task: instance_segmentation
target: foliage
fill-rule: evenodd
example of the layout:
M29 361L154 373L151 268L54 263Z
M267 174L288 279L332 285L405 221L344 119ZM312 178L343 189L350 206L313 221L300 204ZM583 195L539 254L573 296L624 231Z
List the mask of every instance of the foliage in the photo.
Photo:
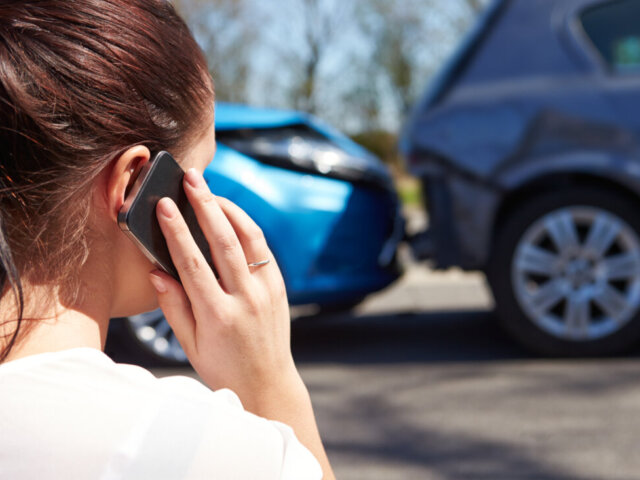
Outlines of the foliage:
M397 165L398 163L396 144L397 144L397 136L390 132L383 130L367 130L351 136L352 139L380 158L386 163L390 165Z
M383 130L395 131L429 80L452 52L477 15L487 4L489 0L361 0L357 2L338 0L173 0L192 28L211 65L218 99L276 107L298 109L312 113L349 132L369 132L369 138ZM384 150L377 142L384 143L382 137L365 140ZM382 157L390 160L392 155L384 151Z
M173 4L189 25L207 58L215 84L216 96L217 100L236 102L247 102L252 52L258 39L258 19L252 16L249 11L250 3L244 0L173 0Z

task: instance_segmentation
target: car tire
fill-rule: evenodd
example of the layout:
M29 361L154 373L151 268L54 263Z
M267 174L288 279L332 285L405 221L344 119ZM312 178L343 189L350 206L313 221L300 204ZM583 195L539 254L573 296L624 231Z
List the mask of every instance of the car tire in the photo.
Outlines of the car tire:
M503 326L527 348L542 355L565 357L601 356L623 352L633 346L640 337L640 217L637 204L631 199L609 189L578 186L567 190L541 193L521 204L498 226L487 274L496 302L496 312Z
M174 333L171 329L161 309L157 309L150 312L123 318L123 333L129 352L141 357L142 363L166 366L187 366L189 362Z
M329 314L333 314L348 313L362 303L367 296L362 296L351 300L332 303L324 303L318 305L318 314L322 315Z

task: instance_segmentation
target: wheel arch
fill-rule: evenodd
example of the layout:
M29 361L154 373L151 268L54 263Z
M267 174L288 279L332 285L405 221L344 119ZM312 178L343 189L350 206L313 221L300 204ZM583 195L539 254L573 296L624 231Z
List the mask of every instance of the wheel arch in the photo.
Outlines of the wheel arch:
M491 248L493 250L494 240L505 220L533 197L547 192L579 186L601 188L622 196L640 207L640 178L630 174L624 179L622 170L618 171L602 168L593 168L589 166L562 170L544 170L521 181L510 185L502 196L496 207L491 228ZM491 251L489 257L494 253Z

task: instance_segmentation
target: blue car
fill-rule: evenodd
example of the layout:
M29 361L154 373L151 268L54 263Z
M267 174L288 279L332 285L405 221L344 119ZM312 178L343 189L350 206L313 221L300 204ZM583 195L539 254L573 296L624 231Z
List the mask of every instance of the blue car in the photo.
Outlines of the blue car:
M299 112L261 109L229 104L216 104L217 154L203 174L214 194L230 199L246 211L262 229L282 272L291 305L316 304L324 308L347 308L358 303L367 295L385 287L397 279L401 272L396 259L397 246L404 236L404 221L400 213L398 199L389 171L379 159L340 133L311 116ZM184 362L186 358L161 311L157 310L125 319L123 329L135 348L140 348L156 360Z

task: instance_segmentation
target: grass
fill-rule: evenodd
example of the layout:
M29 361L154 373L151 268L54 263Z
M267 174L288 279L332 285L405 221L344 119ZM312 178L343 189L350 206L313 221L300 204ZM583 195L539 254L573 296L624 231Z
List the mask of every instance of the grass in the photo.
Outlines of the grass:
M395 181L399 196L402 202L405 207L420 207L422 204L422 190L420 181L412 177L403 175L401 176L396 176Z

